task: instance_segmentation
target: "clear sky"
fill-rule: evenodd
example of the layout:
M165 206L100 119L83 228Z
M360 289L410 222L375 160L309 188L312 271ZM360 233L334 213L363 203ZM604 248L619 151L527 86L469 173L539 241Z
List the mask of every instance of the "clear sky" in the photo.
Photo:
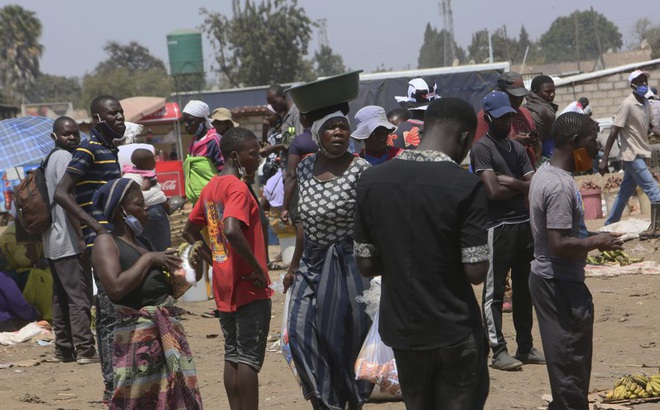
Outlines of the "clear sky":
M10 1L0 0L0 6L16 3L29 10L35 11L43 26L41 42L46 48L40 64L42 72L56 75L81 76L93 70L97 63L106 57L101 47L109 40L124 43L134 40L149 48L153 54L168 63L166 34L180 28L198 28L203 20L198 11L202 7L231 15L231 0L188 0L184 1L126 0L99 1L95 0L24 0ZM391 0L298 0L312 20L326 18L329 43L335 51L343 56L345 64L350 68L371 71L383 63L386 68L400 69L415 68L425 26L429 22L438 29L444 28L438 0L395 1ZM632 3L610 0L591 1L569 0L504 0L496 1L474 0L452 0L456 41L465 49L469 45L472 33L485 28L493 30L506 24L508 33L516 38L523 23L534 41L545 32L556 17L566 15L577 9L584 10L592 6L618 26L624 37L624 48L632 39L632 27L638 19L646 16L655 24L660 23L656 13L658 0L638 0ZM205 39L204 46L205 65L208 72L213 60L213 50ZM310 47L310 52L317 48L317 37L315 32Z

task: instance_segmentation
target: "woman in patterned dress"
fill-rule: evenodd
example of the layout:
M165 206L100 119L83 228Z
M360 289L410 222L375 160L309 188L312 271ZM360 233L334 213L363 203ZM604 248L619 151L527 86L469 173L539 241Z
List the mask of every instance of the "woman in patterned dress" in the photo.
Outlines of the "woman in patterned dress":
M348 409L360 409L369 396L373 387L369 382L355 380L354 364L371 322L364 311L365 305L354 300L370 283L358 273L353 252L353 228L357 181L363 171L369 167L368 162L348 152L350 132L348 118L339 111L325 116L312 124L312 135L321 151L303 160L298 166L297 177L300 189L299 209L304 229L304 250L296 274L288 273L284 280L285 292L290 285L292 290L288 333L293 361L302 382L304 397L311 401L314 409L330 409L343 410L348 403Z
M108 406L110 410L135 410L142 409L165 410L202 410L202 405L194 363L184 330L179 318L183 310L174 306L172 283L166 278L179 268L181 261L174 249L163 252L151 252L149 244L138 239L143 230L141 225L148 221L148 215L139 185L131 179L119 178L108 182L93 195L93 206L102 212L113 225L112 233L98 235L95 240L91 264L116 308L116 323L113 333L113 355L114 391Z

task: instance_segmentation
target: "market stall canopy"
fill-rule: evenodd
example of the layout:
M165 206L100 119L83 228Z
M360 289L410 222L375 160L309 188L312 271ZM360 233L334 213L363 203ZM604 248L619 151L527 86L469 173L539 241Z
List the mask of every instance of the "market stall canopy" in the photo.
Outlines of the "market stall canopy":
M135 122L139 122L142 118L154 113L164 108L166 103L166 98L156 97L137 96L123 99L120 102L124 111L125 121Z
M46 156L54 146L54 142L50 135L52 131L54 120L47 117L26 116L28 117L14 118L0 121L0 171L24 165L33 164L39 164ZM81 133L81 139L85 139L89 137Z
M182 117L179 106L176 102L167 102L163 108L157 111L151 113L143 117L139 122L141 124L148 125L166 123L174 122L179 121Z

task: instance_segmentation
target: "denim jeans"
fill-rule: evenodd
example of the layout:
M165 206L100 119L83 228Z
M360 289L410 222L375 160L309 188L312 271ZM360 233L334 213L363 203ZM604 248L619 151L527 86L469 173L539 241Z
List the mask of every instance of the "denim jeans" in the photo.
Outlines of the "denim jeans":
M617 196L605 224L608 225L619 221L623 211L628 202L629 198L634 194L637 186L641 188L648 197L651 202L660 202L660 190L657 183L646 165L645 159L637 157L632 161L623 161L624 165L624 177Z

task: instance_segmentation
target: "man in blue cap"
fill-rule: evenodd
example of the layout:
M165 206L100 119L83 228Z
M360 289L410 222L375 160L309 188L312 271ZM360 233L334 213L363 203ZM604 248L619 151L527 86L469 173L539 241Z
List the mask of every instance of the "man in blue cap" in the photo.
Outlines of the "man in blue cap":
M482 304L488 339L493 352L492 367L501 370L516 370L526 363L545 363L544 355L533 347L531 331L533 318L531 299L528 284L530 263L533 259L533 240L529 221L530 215L526 200L534 170L523 145L509 138L512 115L517 112L511 105L508 95L501 91L493 91L483 99L484 120L488 123L488 131L473 147L470 154L472 168L484 184L489 203L489 216L487 226L490 255L490 266L484 286ZM502 332L502 308L505 290L505 279L511 269L513 296L513 319L516 332L517 352L515 358L510 356Z

